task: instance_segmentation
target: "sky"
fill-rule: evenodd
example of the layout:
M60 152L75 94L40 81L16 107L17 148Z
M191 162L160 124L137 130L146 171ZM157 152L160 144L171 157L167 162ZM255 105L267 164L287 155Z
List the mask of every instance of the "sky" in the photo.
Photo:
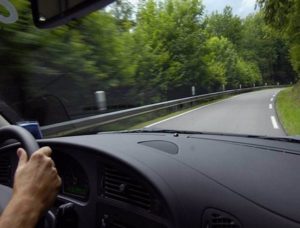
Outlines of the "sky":
M254 12L254 11L256 0L203 0L203 4L205 5L205 12L208 14L212 12L218 10L216 11L222 12L225 6L228 5L232 7L233 9L233 13L243 18L247 16L249 14ZM138 4L138 0L128 0L134 5Z
M203 0L203 4L205 5L205 11L208 13L210 13L217 10L220 12L223 11L224 7L227 5L231 6L233 9L233 13L243 18L247 16L249 14L254 12L255 10L255 6L256 0Z

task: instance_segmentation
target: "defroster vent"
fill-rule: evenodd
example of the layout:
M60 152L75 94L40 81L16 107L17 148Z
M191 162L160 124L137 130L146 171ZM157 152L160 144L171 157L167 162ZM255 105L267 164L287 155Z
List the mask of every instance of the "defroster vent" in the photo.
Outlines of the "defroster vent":
M204 214L203 219L203 226L201 227L208 228L242 228L242 227L239 221L234 217L225 212L215 209L207 209Z
M123 202L138 207L142 208L146 210L151 211L153 204L154 200L151 195L151 194L143 184L135 178L128 174L113 167L109 166L105 166L103 175L102 180L102 194L104 198L111 199Z

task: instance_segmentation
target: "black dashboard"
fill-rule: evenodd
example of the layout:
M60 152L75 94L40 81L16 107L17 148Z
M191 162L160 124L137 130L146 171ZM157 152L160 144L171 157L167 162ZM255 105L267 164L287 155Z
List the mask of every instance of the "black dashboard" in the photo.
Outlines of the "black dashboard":
M202 134L132 133L104 133L99 135L80 136L39 140L40 146L49 145L53 150L53 160L62 179L62 186L56 202L52 209L53 213L59 213L57 227L138 228L194 228L199 227L207 228L300 227L300 144L291 142L233 136L225 136ZM17 164L17 157L15 152L18 145L14 144L0 148L0 183L9 186L13 185L13 173Z

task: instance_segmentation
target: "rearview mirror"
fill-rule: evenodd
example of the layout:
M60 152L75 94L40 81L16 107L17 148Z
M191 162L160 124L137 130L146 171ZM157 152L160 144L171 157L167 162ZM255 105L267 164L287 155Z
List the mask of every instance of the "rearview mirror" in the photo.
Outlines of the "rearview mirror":
M104 7L115 0L31 0L31 4L34 23L39 28L51 28L59 26L65 24L69 21L73 19L79 18L96 10Z

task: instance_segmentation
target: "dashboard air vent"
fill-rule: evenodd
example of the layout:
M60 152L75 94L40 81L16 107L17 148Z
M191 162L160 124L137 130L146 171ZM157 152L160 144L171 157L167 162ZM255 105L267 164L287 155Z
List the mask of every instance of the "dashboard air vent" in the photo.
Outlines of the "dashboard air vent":
M103 194L104 198L112 199L124 202L144 209L150 211L152 206L153 200L150 193L145 186L141 183L135 178L128 174L109 166L104 166L104 173L102 181Z
M11 186L11 163L10 159L8 155L5 155L0 157L0 184L8 186Z
M242 228L241 224L240 223L237 219L230 215L222 211L214 209L207 209L204 214L203 219L203 227L206 228Z

